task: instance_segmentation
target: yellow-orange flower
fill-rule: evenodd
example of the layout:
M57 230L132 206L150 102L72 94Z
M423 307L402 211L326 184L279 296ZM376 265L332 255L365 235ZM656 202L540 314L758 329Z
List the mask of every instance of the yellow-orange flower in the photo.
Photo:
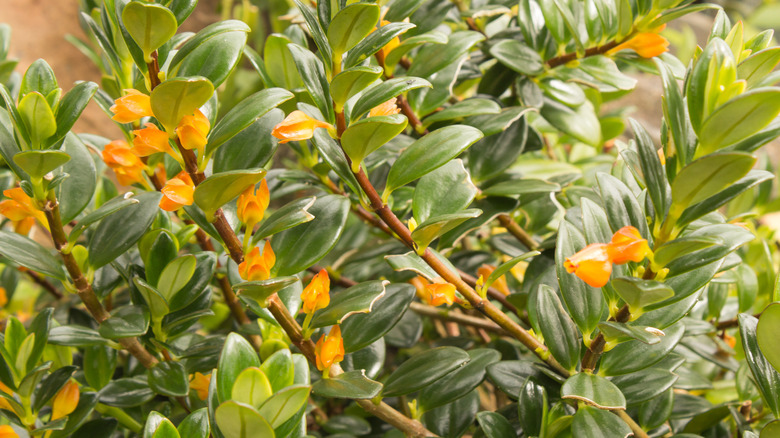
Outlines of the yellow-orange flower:
M129 145L123 140L116 140L107 144L102 152L102 158L106 165L113 169L120 184L125 185L131 185L134 183L145 183L143 173L145 165L132 151Z
M425 301L432 306L438 306L443 304L452 305L455 300L455 295L456 287L449 283L432 283L425 286Z
M200 372L196 372L196 373L190 376L190 389L195 390L199 399L201 400L205 400L208 398L209 388L211 378L211 374L204 375Z
M143 117L154 115L151 108L150 97L134 89L125 90L126 95L115 100L115 104L109 109L114 113L113 120L122 123L129 123L134 122Z
M13 409L10 403L4 398L0 396L0 409L8 410L13 412ZM0 383L0 391L8 395L13 395L13 391L8 387L1 382ZM2 437L2 434L0 434L0 437ZM3 293L5 292L3 289Z
M19 436L13 429L10 425L3 425L1 426L0 427L0 438L19 438Z
M160 130L157 126L152 123L146 123L145 128L133 131L134 136L133 143L133 153L139 157L143 157L151 155L155 153L164 152L173 152L169 142L168 134L164 131Z
M275 255L271 246L270 241L266 241L261 255L259 247L254 247L245 257L244 261L238 267L240 277L247 281L260 281L270 279L270 269L274 266L276 259Z
M315 345L316 363L317 368L322 371L330 367L331 365L342 361L344 357L344 351L343 340L341 334L340 327L337 325L332 328L327 336L322 335Z
M265 179L263 179L257 189L253 186L248 187L239 197L237 203L237 215L239 220L243 223L247 225L247 232L251 233L253 227L263 219L266 210L269 204L270 198L269 190Z
M301 295L303 311L308 314L315 312L317 310L327 307L330 301L329 290L330 292L330 281L329 276L326 270L323 269L315 275L303 291Z
M189 175L186 171L182 171L174 178L166 182L164 187L160 190L163 195L158 206L165 211L175 211L186 205L190 205L193 203L194 185Z
M196 149L201 151L207 143L207 137L210 127L210 122L200 110L196 110L193 116L184 116L179 123L176 129L176 133L183 148L190 150Z
M74 411L78 404L80 396L78 384L72 380L69 380L60 390L55 397L52 404L52 414L51 419L54 420L67 416Z
M396 36L381 49L380 49L379 53L383 59L394 49L400 45L400 38ZM391 23L390 21L382 19L379 26L371 32L382 27Z
M612 270L612 265L607 248L607 244L599 243L595 243L587 246L580 251L565 260L564 266L568 273L573 273L592 287L603 287L609 280Z
M396 102L396 98L391 98L391 99L371 109L369 113L369 117L380 116L385 116L397 114L401 111L399 107L397 107Z
M47 221L44 213L35 206L33 199L28 196L20 187L4 190L3 195L9 199L4 200L0 202L0 213L14 223L15 231L20 234L28 234L34 223L34 219L38 219L41 224L47 225Z
M0 287L0 308L7 306L8 301L6 288ZM0 390L4 389L1 387L2 383L2 382L0 382Z
M625 226L617 231L613 236L610 243L606 247L612 262L616 264L623 264L629 261L639 262L645 259L651 252L647 240L642 238L638 230L632 226Z
M613 54L626 49L634 50L640 56L644 58L652 58L660 55L668 51L669 41L657 33L663 28L659 28L656 32L646 32L640 33L612 49L608 51L608 54Z
M297 141L306 140L312 138L315 128L324 128L328 129L333 128L331 124L312 118L301 111L297 110L291 113L280 123L272 130L272 135L280 140L280 144L286 143L292 141Z
M509 295L510 293L505 275L503 275L493 282L491 286L493 287L505 295ZM496 268L497 267L487 264L483 264L477 271L478 277L482 276L485 281Z

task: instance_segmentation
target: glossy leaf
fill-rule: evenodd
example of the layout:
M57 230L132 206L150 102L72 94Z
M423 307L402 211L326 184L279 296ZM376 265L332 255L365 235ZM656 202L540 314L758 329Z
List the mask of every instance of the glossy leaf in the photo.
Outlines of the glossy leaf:
M426 80L414 77L398 78L390 79L365 90L352 107L351 116L351 120L356 120L364 114L368 112L373 108L391 99L396 97L400 94L411 90L426 87L431 87L431 84Z
M618 417L612 413L587 406L578 409L572 424L572 435L585 438L600 438L604 437L627 438L632 434L631 429Z
M391 397L407 394L423 388L435 382L450 372L461 366L470 360L469 355L461 349L453 347L438 347L414 355L399 366L386 380L382 396Z
M307 402L311 390L310 386L294 385L281 390L268 399L258 410L261 416L270 423L272 427L276 428L280 426L302 408Z
M619 389L611 382L603 377L582 372L574 375L566 380L561 389L561 397L565 399L572 399L583 402L601 409L611 410L612 409L625 409L626 403L625 398Z
M344 340L344 348L347 353L354 352L370 345L383 336L395 326L407 310L415 294L415 290L411 285L396 283L385 286L385 295L381 297L374 303L371 312L364 314L353 314L341 324L342 336ZM346 292L342 290L339 294Z
M180 362L174 361L163 361L150 368L147 374L150 387L159 394L176 397L181 396L186 396L189 391L189 381L187 373L184 367Z
M240 335L236 333L230 333L227 338L221 353L218 366L219 372L216 377L218 395L221 400L230 400L235 381L244 369L248 368L260 366L260 362L256 352L248 342Z
M216 409L215 414L216 424L224 436L230 438L249 438L255 436L259 436L272 438L275 436L273 428L256 410L245 404L233 401L228 401L219 405Z
M121 214L109 216L101 221L91 238L89 246L89 264L96 269L109 263L121 255L136 243L151 225L159 210L158 205L161 195L155 192L145 192L136 196L137 204L126 207ZM122 233L117 233L116 230L122 230Z
M259 368L252 367L246 369L239 374L232 389L232 400L243 403L258 409L273 393L270 382L266 376Z
M339 11L333 18L327 29L327 37L333 51L334 57L338 57L338 62L341 62L340 56L352 48L367 36L375 27L379 19L380 14L379 7L372 4L360 3L358 4L353 4Z
M151 54L173 37L178 27L177 19L169 9L161 5L132 1L125 6L122 15L122 21L126 30L141 49L147 62L151 62Z
M317 395L330 398L367 399L371 399L377 396L383 388L382 384L366 377L364 370L356 370L354 371L349 371L339 375L317 381L312 388L312 392Z
M248 169L246 170L240 170L224 172L212 175L206 179L196 187L194 194L194 201L204 212L209 219L218 209L238 196L248 187L253 186L262 180L266 173L265 169Z
M469 394L484 380L487 366L500 360L500 353L496 350L485 348L480 348L468 351L470 359L466 364L440 379L433 385L429 385L421 390L417 400L420 408L425 411L444 405Z
M537 294L536 310L538 314L537 318L542 334L546 340L550 340L548 347L554 358L565 368L571 370L575 369L580 359L580 349L581 341L576 327L564 309L555 292L552 288L546 285L541 285Z
M341 143L344 151L351 160L353 172L358 173L363 160L370 154L375 151L402 132L406 128L407 120L405 116L398 114L393 115L370 117L359 121L349 126L343 133L341 139Z
M169 77L182 76L180 77L202 76L208 79L215 88L224 82L236 66L241 57L250 27L240 20L225 20L209 25L200 31L190 39L177 51L172 60L168 72Z
M191 115L211 98L214 92L214 84L204 77L189 77L187 78L175 78L167 80L155 88L151 93L151 107L154 114L157 119L169 133L173 133L177 125L184 116ZM181 49L177 54L181 53Z
M24 236L14 233L0 230L0 255L9 258L20 265L37 272L65 281L65 275L60 260L45 248L36 242Z
M544 71L544 64L540 55L534 50L517 40L511 39L506 39L494 44L490 49L490 54L507 67L521 74L531 76L538 75Z

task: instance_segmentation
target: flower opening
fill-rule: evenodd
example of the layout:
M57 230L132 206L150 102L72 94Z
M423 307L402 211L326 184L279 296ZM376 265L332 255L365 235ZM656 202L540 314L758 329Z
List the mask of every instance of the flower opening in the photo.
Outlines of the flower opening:
M587 246L575 254L567 258L563 264L568 273L573 273L592 287L603 287L609 280L612 270L612 266L607 247L607 244L599 243L595 243Z
M315 128L321 128L332 129L332 125L328 123L312 118L301 111L297 110L291 113L280 123L272 130L272 135L280 140L280 144L286 143L292 141L300 141L312 138Z
M240 277L247 281L262 281L270 278L270 270L274 265L276 260L275 255L271 246L270 241L266 241L261 255L259 247L255 247L245 256L245 260L238 266Z
M109 109L115 114L111 119L121 123L132 123L144 117L154 115L151 108L150 97L133 88L125 90L126 95L115 100L115 104Z

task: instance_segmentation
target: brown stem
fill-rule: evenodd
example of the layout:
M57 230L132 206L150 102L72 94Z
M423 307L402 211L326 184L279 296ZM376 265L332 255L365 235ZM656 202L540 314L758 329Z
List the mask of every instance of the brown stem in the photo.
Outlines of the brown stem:
M34 282L40 286L58 300L63 298L63 294L58 290L56 288L53 284L43 277L35 272L28 270L24 271L30 278Z
M599 333L593 340L585 353L581 362L581 367L583 371L592 371L594 370L603 351L606 342L602 333ZM614 318L610 318L611 321L615 321L621 323L627 322L631 316L628 305L624 305L617 313Z
M539 248L539 244L535 241L531 235L529 234L512 219L507 213L498 215L498 219L501 225L521 243L526 246L530 250L536 250Z
M621 41L612 41L602 46L594 47L587 49L582 57L583 58L603 54L614 48L624 41L630 38L630 36ZM576 52L573 52L549 59L546 63L548 67L553 68L562 65L580 58Z
M737 317L729 320L718 321L716 325L716 330L723 330L732 328L737 327L739 324ZM759 318L763 312L759 312L752 315L756 318Z
M75 286L77 293L89 312L100 325L111 316L103 307L86 278L84 276L74 256L70 252L66 252L62 249L67 246L68 240L61 221L58 203L52 194L44 209L52 236L55 247L59 252L71 279ZM137 338L129 337L117 339L121 346L132 355L146 368L151 368L159 361L144 348Z
M441 309L413 301L410 305L411 310L418 314L442 320L465 325L489 331L502 335L510 335L506 330L489 320L460 313L454 312L448 309Z
M410 124L416 132L418 132L424 135L428 134L428 130L424 128L422 123L419 119L414 111L411 107L407 100L403 95L399 95L397 99L397 103L403 113L407 118Z
M161 83L159 77L159 72L158 55L156 50L151 54L152 62L147 63L147 67L149 76L151 90L152 90Z

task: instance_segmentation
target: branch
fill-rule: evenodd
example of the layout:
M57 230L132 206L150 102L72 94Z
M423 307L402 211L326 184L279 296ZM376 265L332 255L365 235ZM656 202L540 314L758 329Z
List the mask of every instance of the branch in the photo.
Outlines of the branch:
M630 39L631 35L630 33L627 37L620 41L613 41L601 46L594 47L587 49L582 57L579 57L577 53L573 52L549 59L546 63L548 67L553 68L570 62L579 59L603 54L616 47L624 41Z
M539 249L539 245L530 234L529 234L512 219L507 213L498 215L498 219L501 225L521 243L532 251Z
M493 322L489 320L468 315L454 312L446 308L442 309L413 301L410 305L410 309L416 313L422 315L445 321L447 321L482 329L496 333L500 335L511 335L508 332Z
M603 334L599 333L594 339L585 353L581 362L582 371L592 371L594 370L599 359L603 352L603 349L605 345L605 340ZM611 321L615 321L623 324L629 320L631 315L629 311L628 305L624 305L613 318L608 319Z

